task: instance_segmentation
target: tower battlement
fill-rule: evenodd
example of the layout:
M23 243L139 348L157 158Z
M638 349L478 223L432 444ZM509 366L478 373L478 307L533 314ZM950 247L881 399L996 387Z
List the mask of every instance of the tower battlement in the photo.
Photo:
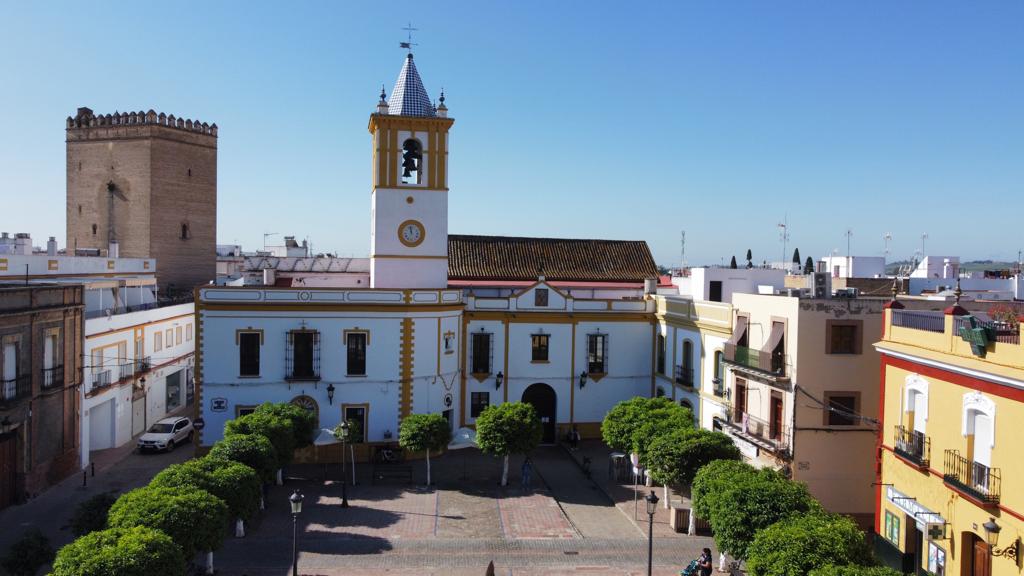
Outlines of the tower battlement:
M216 123L210 124L196 120L177 117L172 114L158 113L151 109L147 112L142 111L95 115L92 110L86 107L82 107L77 110L75 117L69 116L66 121L67 130L100 127L106 127L140 125L151 125L162 126L217 137L218 129Z

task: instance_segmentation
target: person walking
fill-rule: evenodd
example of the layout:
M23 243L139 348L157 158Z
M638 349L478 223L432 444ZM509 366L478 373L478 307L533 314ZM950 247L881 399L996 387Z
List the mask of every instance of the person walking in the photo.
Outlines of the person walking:
M570 444L572 451L577 451L580 439L580 435L577 426L573 424L570 434Z
M526 491L530 490L531 486L532 464L532 460L527 456L524 460L521 469L521 485L523 490Z
M698 562L698 576L711 576L713 568L712 554L710 548L704 548Z

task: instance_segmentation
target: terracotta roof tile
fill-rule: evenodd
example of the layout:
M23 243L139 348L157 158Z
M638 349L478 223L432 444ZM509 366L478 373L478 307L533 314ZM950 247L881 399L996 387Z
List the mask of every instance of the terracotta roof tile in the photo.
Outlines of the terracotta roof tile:
M546 279L554 281L641 282L645 279L658 276L657 268L645 241L625 241L464 235L448 235L449 280L535 280L542 269Z

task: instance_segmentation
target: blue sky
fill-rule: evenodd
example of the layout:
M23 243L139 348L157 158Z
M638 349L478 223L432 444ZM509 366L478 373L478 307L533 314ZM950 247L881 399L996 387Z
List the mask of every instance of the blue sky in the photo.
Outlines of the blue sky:
M893 258L910 257L927 231L927 253L1014 260L1024 241L1018 219L1024 207L1024 13L1023 2L605 2L231 2L70 4L2 0L5 27L0 37L0 106L5 120L0 136L0 230L31 232L39 244L55 234L63 246L65 192L64 119L80 105L102 112L151 109L219 124L218 240L254 249L268 231L310 238L316 250L366 256L369 242L370 140L366 127L382 83L390 92L405 53L397 47L408 19L418 28L416 60L431 98L443 85L454 124L450 162L450 232L647 240L659 264L679 261L679 232L686 229L688 262L714 264L752 248L756 262L782 256L777 224L788 216L791 249L817 257L837 248L845 255L845 229L852 228L854 254L882 255L884 233L891 232Z

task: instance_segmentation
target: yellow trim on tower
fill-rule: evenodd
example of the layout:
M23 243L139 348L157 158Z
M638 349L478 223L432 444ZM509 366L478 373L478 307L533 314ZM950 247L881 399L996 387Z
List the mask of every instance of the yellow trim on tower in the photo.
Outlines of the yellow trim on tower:
M400 395L399 416L401 420L411 413L413 389L412 384L414 361L414 322L412 318L403 318L401 329L400 370Z

